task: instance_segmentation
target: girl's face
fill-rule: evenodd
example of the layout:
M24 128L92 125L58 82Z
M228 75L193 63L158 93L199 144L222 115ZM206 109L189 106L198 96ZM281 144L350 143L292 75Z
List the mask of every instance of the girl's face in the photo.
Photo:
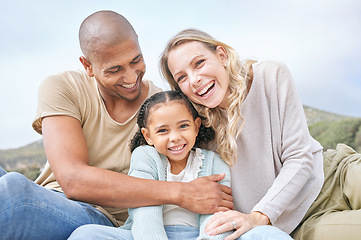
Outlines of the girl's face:
M202 43L196 41L192 41L181 44L169 52L168 65L170 71L181 90L188 98L194 102L205 106L211 108L219 107L224 108L226 107L226 99L229 94L229 88L228 90L229 81L225 66L227 55L225 49L221 46L217 46L215 53L210 50Z
M151 111L148 117L148 124L147 128L142 128L141 130L148 144L154 146L158 152L166 156L171 164L173 173L173 167L184 169L189 155L189 152L194 145L201 122L200 117L194 120L186 105L179 101L171 101L173 102L163 103L150 110Z

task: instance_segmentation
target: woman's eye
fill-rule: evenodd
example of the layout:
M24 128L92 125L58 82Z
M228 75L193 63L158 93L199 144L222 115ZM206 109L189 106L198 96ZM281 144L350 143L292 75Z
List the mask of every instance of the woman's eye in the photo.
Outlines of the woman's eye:
M177 79L177 83L178 83L185 79L185 76L183 75L178 78Z
M204 63L205 60L203 59L199 60L194 64L197 66L197 67L201 65L203 63Z

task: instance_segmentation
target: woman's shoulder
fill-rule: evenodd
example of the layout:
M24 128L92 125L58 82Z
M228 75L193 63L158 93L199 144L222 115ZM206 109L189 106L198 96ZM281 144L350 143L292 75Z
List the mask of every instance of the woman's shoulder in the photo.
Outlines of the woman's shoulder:
M287 69L287 68L286 64L281 61L269 60L260 60L252 64L253 70L254 71L258 71L271 72L276 71L282 69Z
M293 79L291 74L286 64L280 61L264 60L256 62L252 65L253 69L254 82L256 82L260 84L270 90L276 88L281 85L286 83L287 84L294 80Z

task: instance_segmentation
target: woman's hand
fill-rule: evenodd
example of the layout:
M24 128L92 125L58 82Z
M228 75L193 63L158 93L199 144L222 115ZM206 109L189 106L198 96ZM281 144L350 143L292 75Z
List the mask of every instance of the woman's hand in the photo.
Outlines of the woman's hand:
M231 211L219 212L215 213L208 223L205 228L205 232L209 235L215 235L235 229L235 232L224 239L227 240L233 240L239 237L256 226L265 225L269 224L270 222L269 218L265 215L259 212L253 212L249 214L244 214L238 211L230 210Z

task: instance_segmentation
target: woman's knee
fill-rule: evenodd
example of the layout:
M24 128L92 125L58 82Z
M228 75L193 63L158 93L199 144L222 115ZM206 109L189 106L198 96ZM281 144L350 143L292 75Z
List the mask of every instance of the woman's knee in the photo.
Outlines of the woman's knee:
M132 235L130 230L125 230L125 229L107 226L92 224L87 224L77 228L71 235L68 239L69 240L81 240L85 239L90 240L96 240L100 239L115 240L115 239L120 240L133 240Z
M92 236L92 231L94 231L94 229L93 224L88 224L79 227L73 231L73 232L68 239L69 240L73 240L90 239L94 239L89 237Z
M4 175L8 173L4 170L4 169L0 167L0 177L4 176Z
M273 239L282 240L291 240L293 239L289 235L278 228L277 228L273 226L266 225L262 225L254 228L250 230L244 234L238 239L241 240L269 240Z

